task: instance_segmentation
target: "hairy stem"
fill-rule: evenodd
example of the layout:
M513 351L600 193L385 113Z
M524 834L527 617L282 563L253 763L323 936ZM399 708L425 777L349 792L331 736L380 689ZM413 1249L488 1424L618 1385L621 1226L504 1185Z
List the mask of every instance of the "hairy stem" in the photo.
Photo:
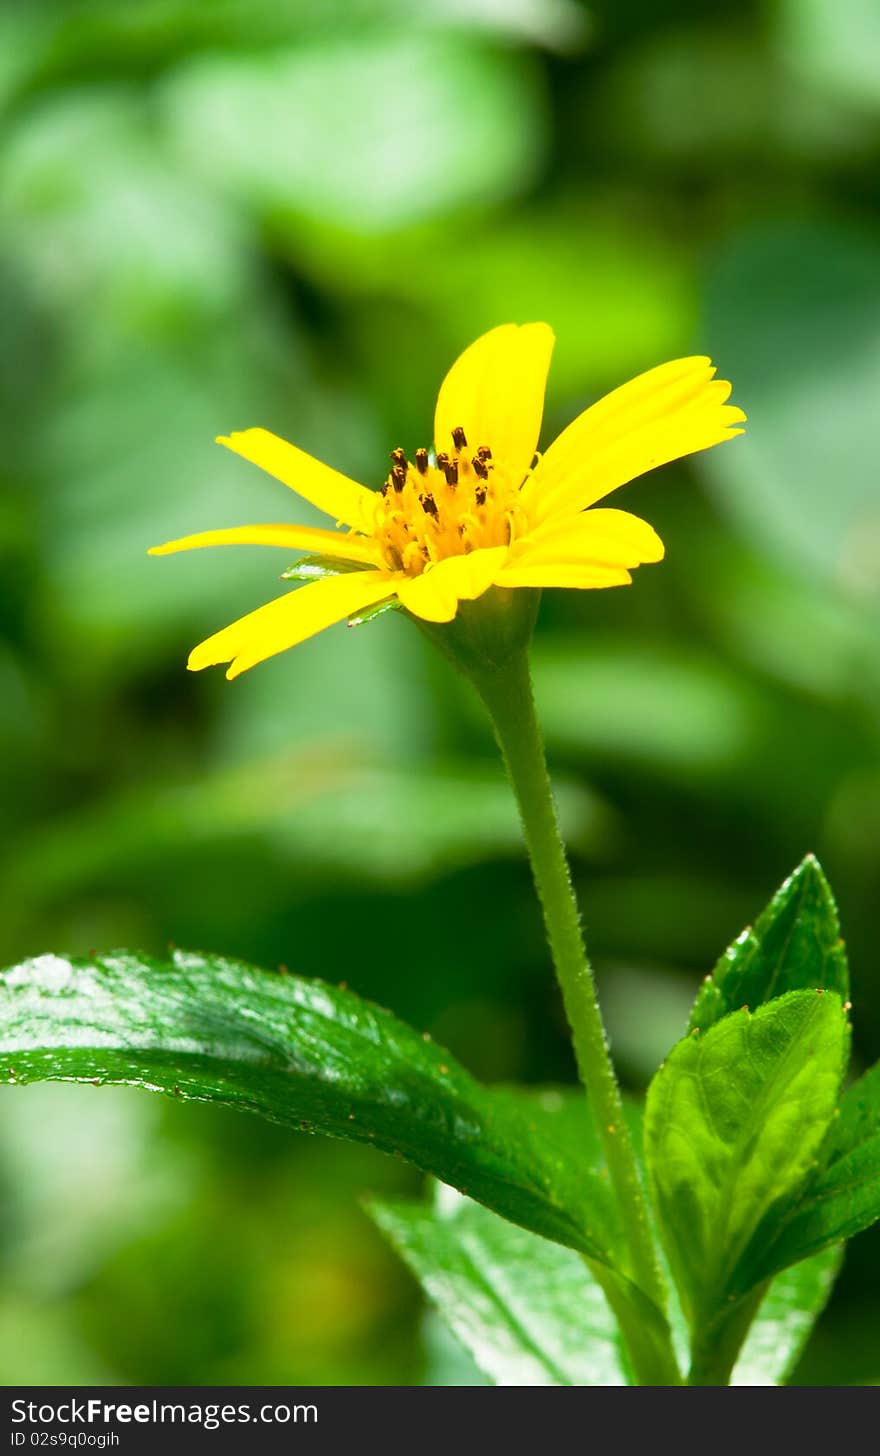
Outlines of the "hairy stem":
M616 1195L634 1283L662 1310L665 1304L665 1292L642 1183L600 1012L592 970L586 953L579 915L548 774L542 736L534 706L527 650L523 647L504 662L479 665L471 661L466 670L489 711L519 808L549 943L571 1031L577 1065L601 1139L609 1173ZM664 1362L668 1383L678 1383L679 1377L670 1341ZM658 1383L655 1366L651 1383Z

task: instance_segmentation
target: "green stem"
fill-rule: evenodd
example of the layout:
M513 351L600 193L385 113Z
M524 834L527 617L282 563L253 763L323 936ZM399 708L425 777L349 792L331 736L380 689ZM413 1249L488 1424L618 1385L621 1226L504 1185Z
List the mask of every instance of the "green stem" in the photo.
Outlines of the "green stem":
M617 1199L634 1282L663 1311L665 1296L645 1196L601 1017L592 970L585 951L578 910L549 780L542 736L534 707L527 648L522 648L500 663L470 661L465 668L489 711L517 800L550 946L571 1031L579 1075L586 1090ZM667 1368L671 1383L679 1379L670 1341Z
M765 1282L739 1301L732 1310L719 1317L705 1330L698 1326L693 1339L691 1364L686 1383L691 1386L727 1386L750 1327L769 1286Z
M630 1360L631 1371L636 1384L648 1386L676 1386L682 1383L665 1316L652 1301L607 1266L585 1258L584 1262L603 1292L616 1320Z

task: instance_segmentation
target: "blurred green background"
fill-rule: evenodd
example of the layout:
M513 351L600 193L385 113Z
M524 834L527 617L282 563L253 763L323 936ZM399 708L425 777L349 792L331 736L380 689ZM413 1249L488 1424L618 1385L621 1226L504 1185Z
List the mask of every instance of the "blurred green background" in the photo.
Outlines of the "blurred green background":
M711 352L751 417L746 438L624 489L615 502L648 516L667 541L668 559L621 592L545 595L535 653L538 694L615 1049L632 1087L642 1086L682 1024L696 982L807 850L818 851L837 891L853 962L858 1061L880 1055L880 986L874 965L880 874L880 532L876 432L880 377L880 17L874 0L596 0L587 10L569 0L104 0L40 3L0 11L0 273L2 456L0 607L1 963L41 950L177 943L344 981L435 1035L484 1079L571 1080L571 1060L511 804L480 712L407 622L392 614L353 632L338 628L236 681L183 670L191 644L274 594L286 559L259 549L148 561L147 544L205 527L284 518L293 505L283 488L215 447L215 433L262 423L369 483L383 478L390 447L427 442L436 385L457 351L498 321L547 319L558 331L545 438L606 389L680 352ZM417 1175L369 1150L296 1137L243 1117L107 1089L36 1087L0 1098L0 1381L13 1382L445 1383L474 1379L358 1206L362 1191L419 1188ZM859 1238L798 1378L833 1383L880 1381L880 1236Z

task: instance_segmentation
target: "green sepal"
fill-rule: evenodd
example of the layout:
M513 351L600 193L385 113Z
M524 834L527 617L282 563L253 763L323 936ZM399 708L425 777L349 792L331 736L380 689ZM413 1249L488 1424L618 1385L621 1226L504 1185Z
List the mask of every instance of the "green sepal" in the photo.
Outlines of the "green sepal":
M337 559L321 555L305 555L279 575L281 580L297 583L308 583L331 576L366 570L364 563Z
M524 658L532 638L541 595L540 589L530 588L506 588L493 586L473 601L463 600L458 603L456 614L452 621L437 623L414 618L417 624L458 670L471 680L481 695L487 678L492 679L515 660Z
M327 578L365 569L363 563L350 562L317 555L310 555L303 558L281 573L281 580L298 584L306 584ZM390 611L402 610L401 604L396 597L392 596L350 616L347 623L348 627L359 627L372 622Z
M402 610L402 605L396 597L392 597L366 608L348 618L348 627L357 627L369 624L389 612Z

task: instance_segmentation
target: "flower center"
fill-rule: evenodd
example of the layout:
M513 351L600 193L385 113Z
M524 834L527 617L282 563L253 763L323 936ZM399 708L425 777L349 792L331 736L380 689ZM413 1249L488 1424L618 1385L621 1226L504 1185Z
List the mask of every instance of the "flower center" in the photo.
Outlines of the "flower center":
M417 449L412 463L400 447L391 453L392 467L377 503L374 531L387 565L415 577L440 560L482 548L508 544L515 536L521 511L519 500L520 480L514 481L486 443L471 447L462 427L452 430L450 449L431 457L426 449Z

